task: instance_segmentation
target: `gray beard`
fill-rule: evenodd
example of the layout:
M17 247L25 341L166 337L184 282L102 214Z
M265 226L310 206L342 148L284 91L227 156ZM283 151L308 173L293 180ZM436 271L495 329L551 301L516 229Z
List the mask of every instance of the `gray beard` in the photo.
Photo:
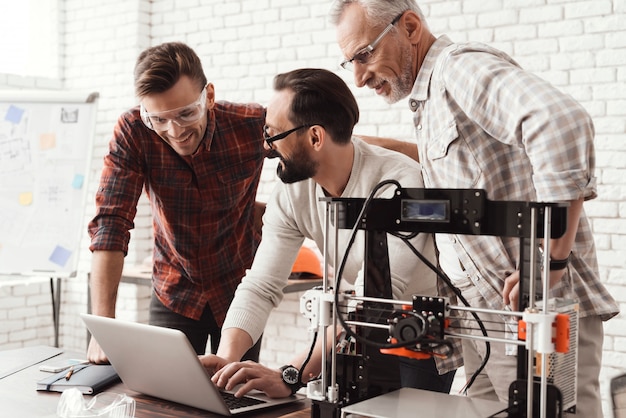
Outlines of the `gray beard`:
M401 75L392 81L388 80L391 90L389 95L384 97L388 104L393 104L407 97L411 93L415 81L412 74L412 64L410 59L411 53L410 46L407 47L402 50L402 56L405 58L402 64Z

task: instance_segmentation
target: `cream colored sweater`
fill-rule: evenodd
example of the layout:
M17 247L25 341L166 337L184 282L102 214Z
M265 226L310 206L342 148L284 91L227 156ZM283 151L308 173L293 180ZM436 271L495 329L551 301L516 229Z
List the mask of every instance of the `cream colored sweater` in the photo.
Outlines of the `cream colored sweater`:
M280 303L292 266L300 247L306 238L312 239L321 250L324 245L324 223L326 203L318 200L324 195L321 187L311 179L291 184L278 183L269 199L263 219L262 239L253 263L240 284L228 312L223 329L234 327L245 330L256 342L262 333L271 310ZM367 197L376 185L383 180L395 179L405 188L422 188L423 184L420 165L405 155L367 144L354 138L354 160L351 175L342 197ZM388 235L389 256L394 298L398 299L411 294L436 294L436 277L410 250L400 239ZM356 286L357 293L362 287L362 267L364 255L364 233L360 230L351 250L343 272L343 279ZM431 237L426 234L420 234L411 241L415 247L433 262L434 252ZM351 230L339 230L339 246L338 257L341 262ZM387 185L377 193L377 197L390 197L395 189L395 185ZM334 267L335 263L332 259L335 250L330 247L330 265Z

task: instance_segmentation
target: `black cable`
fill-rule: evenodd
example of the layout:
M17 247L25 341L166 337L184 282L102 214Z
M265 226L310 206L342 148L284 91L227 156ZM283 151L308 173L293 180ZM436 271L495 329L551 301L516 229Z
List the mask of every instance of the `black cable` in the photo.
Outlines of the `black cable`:
M436 273L455 294L465 306L470 307L469 302L464 297L459 289L455 286L452 283L448 277L436 267L418 251L415 248L407 239L401 239L420 260ZM464 388L465 393L472 385L478 376L486 366L487 363L490 356L490 342L485 340L486 351L482 362L479 368L474 372ZM488 334L483 322L474 311L469 311L476 320L484 337L488 337Z
M339 268L337 271L335 289L339 289L339 287L349 252L356 238L359 226L363 219L376 192L385 185L394 184L398 189L402 187L399 182L395 180L386 180L377 184L366 199L351 231L350 238L347 245ZM461 293L451 282L448 277L431 263L421 253L420 254L408 240L417 234L406 234L392 233L392 235L402 239L409 247L416 256L442 279L452 290L455 294L466 306L470 306L468 302ZM411 344L413 345L424 341L417 341L404 342L400 344L382 344L368 339L353 332L347 324L341 314L337 315L339 322L345 330L347 334L364 344L380 348L397 348ZM465 393L471 387L477 377L485 367L490 355L490 343L485 341L486 349L484 358L480 367L476 370L467 383L464 389ZM481 320L475 312L471 312L472 316L476 319L481 329L483 336L488 337L487 332ZM334 299L335 306L339 306L339 292L335 290Z
M397 188L401 188L400 182L393 180L384 180L376 185L367 197L352 229L348 243L345 250L338 270L336 274L336 280L335 289L339 289L339 287L349 252L355 240L360 224L372 201L376 192L381 188L389 184L394 184ZM426 344L426 342L421 338L416 339L399 343L380 343L354 333L341 315L337 315L339 321L346 332L346 334L354 338L361 343L378 348L385 348L385 349L406 347L408 345L415 345L419 343ZM451 342L443 340L432 340L433 344L444 345L451 347ZM335 306L339 306L339 292L335 291L334 300Z
M340 284L347 259L349 253L351 248L354 243L359 227L364 215L367 211L370 204L376 192L385 185L392 184L396 185L397 189L401 187L400 183L395 180L384 180L376 185L365 200L360 212L351 231L350 237L345 250L339 267L336 271L335 289L339 289ZM394 344L382 344L368 339L353 332L345 321L342 315L337 315L338 320L348 335L365 344L380 348L398 348L404 345ZM335 290L334 299L335 306L339 306L339 292Z
M317 328L314 333L314 334L310 349L308 353L299 370L300 383L303 384L302 379L302 373L310 360L312 356L316 342L318 334Z

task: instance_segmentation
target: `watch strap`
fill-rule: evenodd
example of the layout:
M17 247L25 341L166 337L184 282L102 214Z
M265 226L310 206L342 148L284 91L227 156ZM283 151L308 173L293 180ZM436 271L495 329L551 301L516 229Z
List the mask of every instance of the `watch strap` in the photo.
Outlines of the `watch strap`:
M571 251L570 254L564 259L550 259L549 268L550 271L554 271L561 270L566 268L569 262L569 259L571 255Z

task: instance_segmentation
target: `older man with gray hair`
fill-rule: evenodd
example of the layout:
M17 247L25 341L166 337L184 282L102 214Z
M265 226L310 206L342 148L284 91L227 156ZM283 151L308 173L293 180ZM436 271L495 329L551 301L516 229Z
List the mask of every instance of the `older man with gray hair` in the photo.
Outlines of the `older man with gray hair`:
M517 201L569 202L567 230L563 237L550 241L550 294L545 296L577 300L579 304L578 386L577 415L585 417L602 417L599 381L601 364L604 321L618 314L618 305L600 281L594 242L589 222L583 210L583 201L597 197L593 141L594 133L592 120L580 104L545 81L524 70L505 53L480 43L454 43L448 36L434 37L417 3L412 0L335 0L329 16L336 27L337 40L344 57L342 67L353 72L357 87L368 87L391 104L407 98L413 117L417 148L426 188L484 188L490 200ZM520 241L516 238L436 234L440 266L474 307L496 310L518 309ZM491 358L469 391L471 396L507 401L509 384L516 379L516 356L507 354L504 344L491 343ZM473 340L462 340L466 374L471 375L480 367L485 355L484 343ZM482 315L481 319L499 326L500 332L505 333L505 322L500 315Z

